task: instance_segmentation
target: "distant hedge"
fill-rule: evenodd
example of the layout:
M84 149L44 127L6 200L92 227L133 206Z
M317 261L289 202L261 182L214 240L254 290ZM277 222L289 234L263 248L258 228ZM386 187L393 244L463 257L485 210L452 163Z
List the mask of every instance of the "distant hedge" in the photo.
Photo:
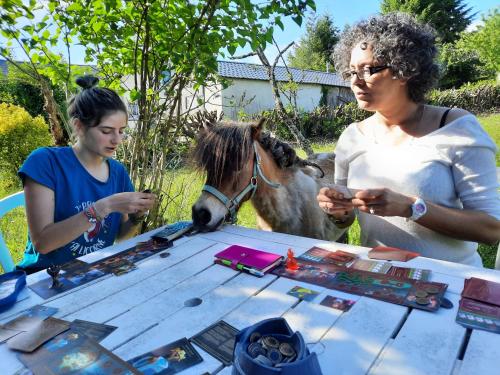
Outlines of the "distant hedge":
M299 112L297 120L297 125L305 137L311 139L320 139L330 141L338 138L342 132L350 123L360 121L368 117L371 113L358 108L356 102L351 102L334 108L324 106L316 108L309 112ZM459 107L476 114L500 112L500 85L489 81L472 84L466 84L459 89L435 90L428 95L428 104L447 107ZM282 139L293 142L294 138L276 111L269 110L250 116L240 114L239 120L246 121L263 117L267 118L266 128ZM287 109L288 115L292 115L291 109Z
M430 104L447 107L457 107L465 109L475 114L496 112L500 112L500 85L493 82L488 81L486 82L480 82L473 84L468 84L464 85L458 89L439 90L435 90L430 93L428 97Z

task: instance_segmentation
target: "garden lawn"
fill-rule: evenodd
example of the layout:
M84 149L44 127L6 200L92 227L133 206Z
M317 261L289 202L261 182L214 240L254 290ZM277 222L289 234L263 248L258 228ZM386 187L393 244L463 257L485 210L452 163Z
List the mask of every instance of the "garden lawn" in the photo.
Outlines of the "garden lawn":
M191 216L191 205L197 200L204 180L186 167L172 172L167 180L163 193L168 196L169 204L165 213L168 222L174 222L180 220L189 220ZM0 229L16 263L21 259L27 236L27 228L25 216L22 209L17 209L12 213L7 214L0 222ZM479 116L479 121L498 146L500 142L500 113ZM256 228L256 219L254 210L250 203L245 203L239 211L238 216L238 224L247 227ZM497 246L479 245L479 252L486 268L494 268ZM349 230L349 244L360 245L360 230L356 221ZM323 143L313 143L314 152L333 152L335 145L333 141ZM5 181L0 187L0 198L16 192L11 188L7 187ZM496 156L497 167L500 167L500 152ZM302 150L298 150L299 156L304 157L305 155Z

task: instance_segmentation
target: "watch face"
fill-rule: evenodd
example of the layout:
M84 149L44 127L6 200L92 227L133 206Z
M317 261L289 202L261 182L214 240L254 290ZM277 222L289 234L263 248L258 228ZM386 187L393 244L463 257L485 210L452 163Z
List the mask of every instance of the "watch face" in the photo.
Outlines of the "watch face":
M419 203L414 206L414 208L416 213L421 214L425 212L425 206L423 204Z

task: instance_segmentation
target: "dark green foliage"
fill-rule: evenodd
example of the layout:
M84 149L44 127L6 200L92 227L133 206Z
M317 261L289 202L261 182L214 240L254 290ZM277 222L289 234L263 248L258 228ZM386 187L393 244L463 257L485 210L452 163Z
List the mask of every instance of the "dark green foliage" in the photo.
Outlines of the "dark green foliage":
M331 54L335 45L339 39L339 29L334 26L332 17L327 14L317 18L310 18L308 22L305 36L302 37L298 45L288 57L290 66L296 68L326 71L328 63L330 67L330 70L334 70L333 64L329 64Z
M335 108L324 106L317 107L312 112L299 112L297 120L297 125L299 129L306 138L311 139L333 140L338 138L342 132L350 123L363 120L369 116L369 112L359 109L355 102L351 102ZM262 117L267 117L266 128L273 133L279 138L291 142L295 139L282 119L277 111L262 111L264 112L247 117L241 120L247 120L258 119ZM287 109L288 115L293 116L292 110Z
M459 38L459 34L467 28L475 14L470 12L473 10L465 4L463 0L383 0L381 3L381 13L384 14L394 11L399 11L409 13L415 15L418 20L422 22L428 23L436 29L440 41L444 43L453 42Z
M458 88L467 83L471 83L479 81L488 77L489 75L485 68L485 64L481 61L477 52L473 50L461 48L458 44L453 44L449 43L441 46L440 57L439 59L442 66L443 72L442 76L439 82L440 89Z
M39 116L40 115L44 117L45 121L48 121L47 113L44 109L44 100L40 88L35 84L26 79L14 78L0 78L0 102L12 104L22 107L33 117ZM52 87L54 97L61 109L62 113L66 114L66 100L64 92L59 86Z
M457 107L465 109L475 114L493 112L498 112L500 109L500 85L487 81L485 82L479 82L475 84L467 84L458 89L440 90L434 90L428 95L429 103L440 106L449 107Z

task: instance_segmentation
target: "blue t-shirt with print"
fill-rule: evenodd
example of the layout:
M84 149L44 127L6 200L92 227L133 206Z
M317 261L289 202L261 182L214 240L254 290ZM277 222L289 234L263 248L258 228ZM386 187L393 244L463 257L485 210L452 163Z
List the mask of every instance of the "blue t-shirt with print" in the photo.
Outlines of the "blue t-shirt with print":
M54 191L54 222L60 222L82 211L88 206L100 199L117 193L134 191L130 178L124 166L115 160L107 159L109 170L109 179L105 182L99 181L86 170L77 158L71 147L45 147L38 149L31 153L22 166L18 173L24 184L25 177L29 177L36 182ZM18 265L23 268L39 267L46 268L53 264L61 264L76 258L112 245L119 231L121 219L121 213L112 213L101 222L98 222L77 238L71 241L66 245L47 254L39 254L33 246L29 237L23 261Z

